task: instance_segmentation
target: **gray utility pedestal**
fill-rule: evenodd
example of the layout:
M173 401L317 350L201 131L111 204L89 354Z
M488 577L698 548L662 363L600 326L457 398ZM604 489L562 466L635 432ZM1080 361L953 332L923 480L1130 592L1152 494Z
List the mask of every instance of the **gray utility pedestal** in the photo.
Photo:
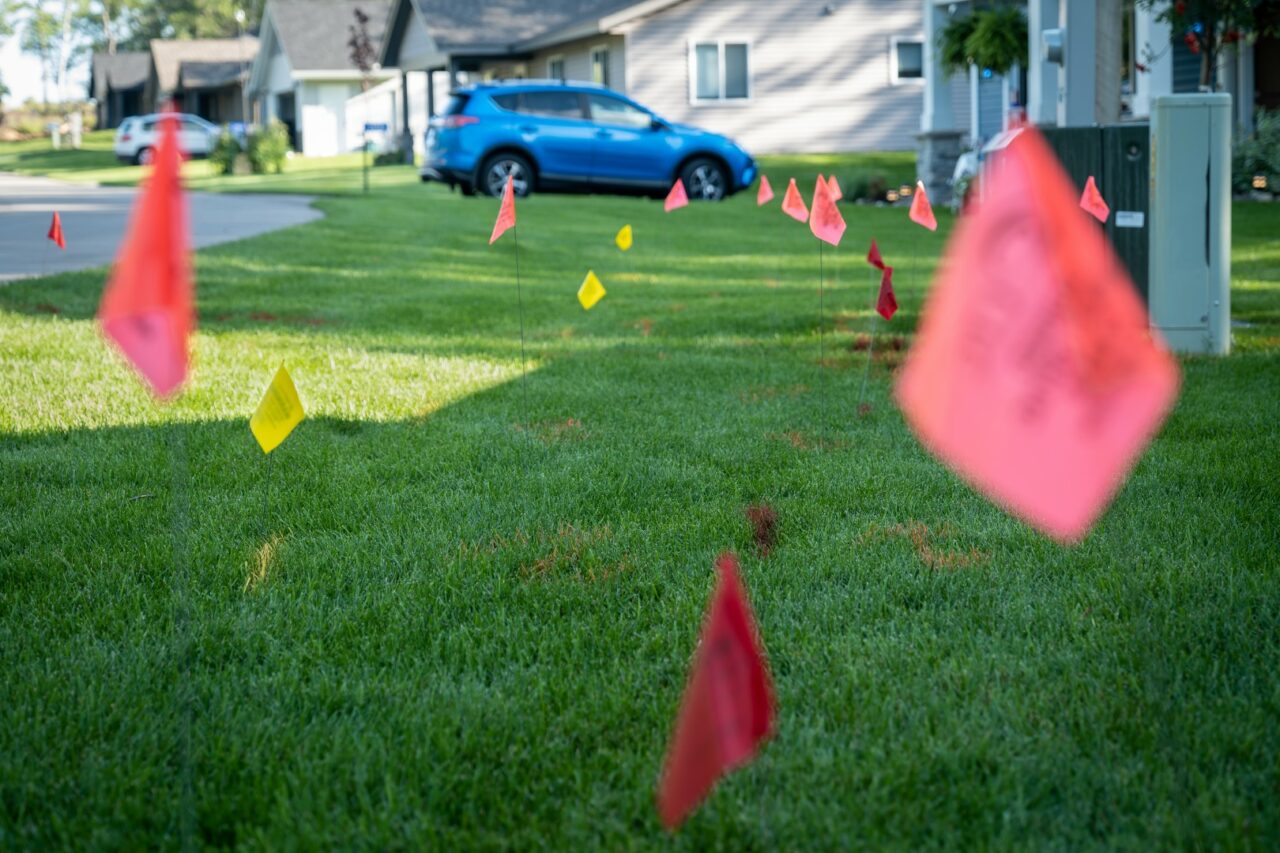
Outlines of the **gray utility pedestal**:
M1150 323L1176 352L1226 354L1230 349L1231 149L1231 96L1226 94L1165 95L1153 99L1150 126L1151 217L1149 295Z

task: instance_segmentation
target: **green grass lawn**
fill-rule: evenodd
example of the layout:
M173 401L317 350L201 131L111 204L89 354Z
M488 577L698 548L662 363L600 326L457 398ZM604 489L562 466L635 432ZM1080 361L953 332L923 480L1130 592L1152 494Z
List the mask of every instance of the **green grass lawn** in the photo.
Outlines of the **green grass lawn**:
M1280 205L1235 206L1237 352L1227 359L1185 358L1183 395L1165 427L1094 532L1076 548L1055 545L978 497L921 449L890 400L891 381L953 218L935 236L907 223L904 210L847 206L845 246L827 256L826 370L819 365L817 245L805 228L745 196L664 216L656 200L542 195L521 203L519 233L529 372L523 381L511 238L486 246L497 204L419 185L410 168L383 168L374 194L322 198L323 221L199 253L195 378L177 403L157 407L94 329L103 269L0 287L0 706L0 847L176 847L185 827L210 847L665 847L652 796L720 551L738 550L780 695L779 732L755 763L728 778L673 840L682 848L1017 847L1276 848L1280 832ZM281 361L291 368L309 416L266 465L247 428L248 416ZM872 235L895 267L902 311L887 325L870 314L877 282L861 259ZM777 509L781 539L769 557L757 555L744 510L759 502ZM574 297L588 267L601 276L609 295L587 314ZM288 187L321 192L359 174L333 166ZM777 189L794 167L808 194L816 162L765 161ZM879 335L860 414L866 333ZM611 239L629 221L637 246L624 256ZM833 162L842 179L868 165L851 158Z

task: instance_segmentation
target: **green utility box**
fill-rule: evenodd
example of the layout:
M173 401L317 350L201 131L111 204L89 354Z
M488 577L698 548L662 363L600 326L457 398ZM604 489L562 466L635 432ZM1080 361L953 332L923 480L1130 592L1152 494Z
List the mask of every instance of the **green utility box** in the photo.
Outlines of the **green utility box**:
M1091 127L1041 128L1043 134L1076 185L1077 192L1082 192L1088 178L1092 175L1111 212L1103 228L1129 273L1144 302L1149 302L1150 192L1150 133L1146 122Z

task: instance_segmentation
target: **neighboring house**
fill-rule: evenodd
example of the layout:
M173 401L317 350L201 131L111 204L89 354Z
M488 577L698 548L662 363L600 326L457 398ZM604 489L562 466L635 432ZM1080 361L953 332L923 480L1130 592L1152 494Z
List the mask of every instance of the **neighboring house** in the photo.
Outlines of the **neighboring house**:
M115 128L127 117L143 113L143 95L150 68L150 54L146 52L122 52L118 53L95 53L91 59L90 97L97 102L96 127L101 128Z
M434 82L439 75L456 84L465 79L511 77L575 79L599 82L626 94L671 121L690 124L733 137L753 153L876 150L905 150L914 147L921 101L922 18L920 4L906 0L792 0L786 3L743 0L494 0L466 4L455 0L394 0L381 63L428 74L427 98L432 115L441 107Z
M235 39L153 40L150 44L150 71L143 98L143 108L150 113L171 100L178 110L198 115L214 123L242 121L244 98L242 83L258 52L258 40L250 35Z
M1131 3L1104 4L1093 0L1029 0L1024 5L1028 20L1028 68L1000 83L1000 97L979 90L983 84L992 89L996 84L972 67L967 75L947 75L941 68L936 47L925 54L925 85L917 172L937 200L950 198L949 180L962 149L978 147L1004 126L1019 104L1025 104L1027 118L1036 125L1072 127L1149 119L1152 99L1159 95L1199 91L1201 57L1187 47L1184 33L1171 33L1169 26L1156 20L1158 10ZM1217 70L1217 90L1232 93L1236 133L1251 133L1257 109L1280 107L1280 39L1269 37L1232 44L1222 52ZM926 44L937 45L938 36L954 16L968 14L972 4L966 0L922 0ZM1062 28L1067 32L1061 64L1045 57L1043 31ZM1115 20L1102 17L1107 8L1115 9ZM1099 45L1106 45L1110 52L1099 53Z
M360 148L362 126L347 121L347 101L369 85L374 85L396 74L395 68L381 68L365 74L352 63L350 41L357 8L370 18L366 27L375 49L383 39L388 9L387 0L268 0L260 30L262 48L250 75L249 90L256 120L262 124L276 118L288 127L294 148L307 156L328 156Z

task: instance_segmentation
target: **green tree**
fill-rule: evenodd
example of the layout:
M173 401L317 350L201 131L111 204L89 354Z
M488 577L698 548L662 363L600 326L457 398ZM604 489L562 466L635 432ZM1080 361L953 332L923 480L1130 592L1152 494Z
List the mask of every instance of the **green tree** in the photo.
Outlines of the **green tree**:
M1218 58L1224 46L1236 43L1252 35L1274 35L1280 33L1280 0L1138 0L1141 5L1156 12L1156 19L1168 23L1175 38L1182 38L1194 53L1201 55L1200 86L1214 87Z
M238 9L244 9L247 19L245 27L251 29L256 27L261 17L262 0L151 0L138 4L134 41L146 42L153 38L210 38L235 36L239 30L235 15Z
M1021 9L1011 1L978 3L970 14L954 17L940 35L940 58L949 71L962 72L972 65L991 70L994 74L1006 74L1016 65L1025 67L1028 60L1028 29L1026 19Z

